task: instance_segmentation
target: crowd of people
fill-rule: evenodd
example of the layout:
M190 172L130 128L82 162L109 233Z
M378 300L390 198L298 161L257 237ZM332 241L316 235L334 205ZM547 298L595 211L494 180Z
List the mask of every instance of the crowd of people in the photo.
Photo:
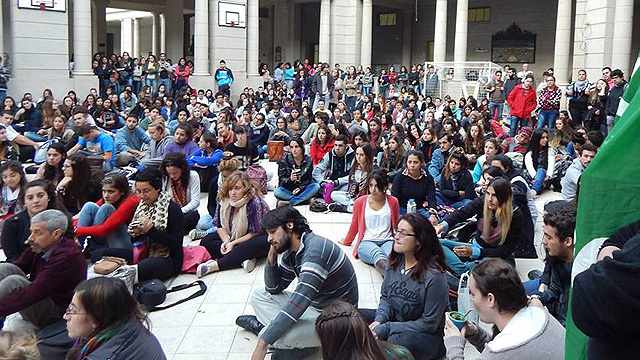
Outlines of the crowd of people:
M165 54L135 60L127 54L94 57L94 70L101 84L82 97L71 90L60 100L47 88L37 100L28 92L18 101L6 96L0 113L1 243L8 262L0 264L0 318L18 312L40 332L64 318L72 344L66 359L165 358L155 337L145 328L146 316L120 280L100 277L85 281L88 266L108 256L122 258L135 272L135 283L173 278L185 268L184 238L199 240L209 260L194 264L196 277L239 267L250 273L259 259L266 258L265 285L250 297L256 315L242 315L236 323L260 337L251 359L262 360L271 346L274 359L301 359L321 348L325 359L463 359L465 342L469 341L488 359L562 358L573 253L577 195L581 173L587 168L613 126L619 100L627 86L621 71L605 67L598 81L588 81L584 69L566 90L556 86L552 68L545 71L537 88L528 65L496 71L478 98L438 97L438 71L417 65L395 71L393 65L376 75L368 68L312 63L308 60L260 67L264 86L235 91L233 74L222 59L215 75L216 89L195 89L188 86L193 63L181 58L174 66ZM378 309L358 309L358 287L354 268L339 245L353 246L353 257L373 266L384 278ZM491 330L469 321L459 328L450 319L449 281L469 272L471 300L481 320L494 326ZM330 240L315 234L295 206L308 205L314 211L345 213L352 223L344 238ZM537 258L533 237L538 216L544 221L545 270L522 283L515 270L515 257ZM534 198L550 187L564 199L548 204L539 216ZM603 258L624 247L626 238L607 246ZM31 339L7 337L12 346L33 346ZM575 322L598 334L598 319ZM260 165L263 159L278 163L277 175ZM264 197L271 190L278 202L271 210ZM206 193L206 214L199 211L201 193ZM585 318L592 303L578 303ZM606 335L598 335L600 351L607 345ZM568 111L561 110L561 97L568 96ZM285 290L296 277L299 281L293 291Z

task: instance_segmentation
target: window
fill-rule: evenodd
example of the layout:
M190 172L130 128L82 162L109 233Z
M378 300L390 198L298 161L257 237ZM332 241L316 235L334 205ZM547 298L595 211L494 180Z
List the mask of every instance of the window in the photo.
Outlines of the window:
M397 24L397 13L383 13L379 14L379 26L396 26Z
M489 22L490 20L490 7L484 7L482 8L470 8L468 12L468 22Z

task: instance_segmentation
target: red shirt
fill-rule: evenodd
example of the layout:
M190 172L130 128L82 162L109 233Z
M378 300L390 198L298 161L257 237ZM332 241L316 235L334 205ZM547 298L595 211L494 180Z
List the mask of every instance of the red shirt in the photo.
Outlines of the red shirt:
M315 138L310 145L310 152L309 154L312 158L312 165L316 165L320 163L325 154L332 150L334 146L334 140L330 141L323 146L322 147Z

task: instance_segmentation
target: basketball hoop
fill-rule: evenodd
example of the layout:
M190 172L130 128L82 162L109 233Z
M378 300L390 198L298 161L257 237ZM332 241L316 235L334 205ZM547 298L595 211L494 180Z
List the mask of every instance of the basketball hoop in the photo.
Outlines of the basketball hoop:
M233 21L231 21L230 23L230 27L231 25L232 27L236 25L237 24Z

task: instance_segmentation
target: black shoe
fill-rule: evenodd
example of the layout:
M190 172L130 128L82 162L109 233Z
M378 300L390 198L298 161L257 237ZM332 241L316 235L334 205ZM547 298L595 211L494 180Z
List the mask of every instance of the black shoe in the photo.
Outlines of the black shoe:
M542 275L542 271L538 270L531 270L528 274L528 275L529 280L535 280L541 277Z
M328 208L330 211L344 213L348 213L348 207L345 205L337 203L336 204L335 202L328 205Z
M311 347L309 348L305 348L283 349L275 349L271 357L271 360L301 360L313 355L317 352L319 348L315 347Z
M259 332L264 328L264 325L258 321L255 315L242 315L238 316L235 322L238 326L252 333L258 337Z

